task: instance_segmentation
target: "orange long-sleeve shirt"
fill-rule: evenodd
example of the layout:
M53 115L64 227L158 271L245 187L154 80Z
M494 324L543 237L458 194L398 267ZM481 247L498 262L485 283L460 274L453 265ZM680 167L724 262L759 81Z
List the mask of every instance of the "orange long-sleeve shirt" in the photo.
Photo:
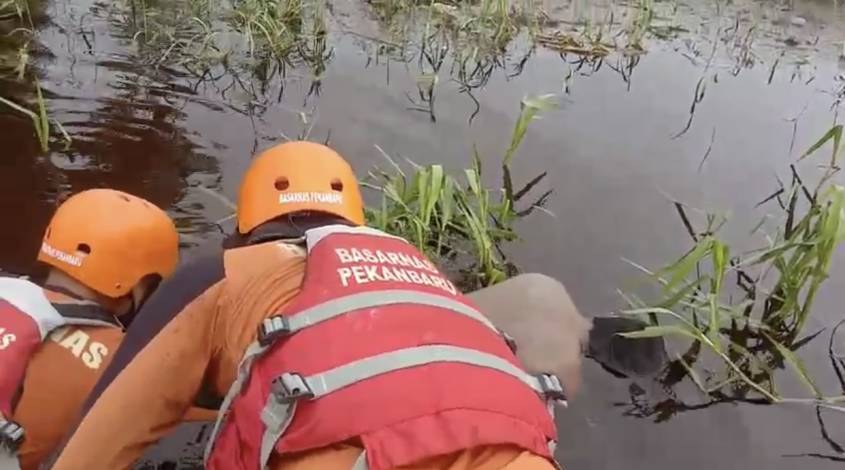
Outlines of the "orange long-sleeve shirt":
M304 253L299 247L274 243L258 245L227 251L225 262L227 277L213 285L184 308L139 351L103 392L69 439L53 468L59 470L102 469L128 469L139 458L145 448L169 432L181 419L201 389L210 389L219 396L224 396L234 380L237 366L245 350L255 339L257 328L264 319L278 311L298 294L304 273ZM505 468L530 470L551 469L552 465L544 459L511 447L487 447L436 458L407 468L465 470L489 470ZM339 445L273 460L270 468L332 470L349 468L362 450L351 444Z

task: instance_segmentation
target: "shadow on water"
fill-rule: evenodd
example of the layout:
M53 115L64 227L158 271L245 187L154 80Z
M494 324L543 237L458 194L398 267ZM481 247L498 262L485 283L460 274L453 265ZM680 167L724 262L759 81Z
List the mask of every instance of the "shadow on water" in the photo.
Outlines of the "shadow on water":
M546 1L541 45L535 46L525 28L494 47L467 48L467 36L415 25L398 37L396 26L363 2L328 1L327 11L291 28L307 32L301 42L288 43L284 35L246 40L243 31L264 21L260 9L245 9L237 28L221 27L207 1L169 2L58 0L41 4L26 79L18 82L5 60L18 54L20 43L4 34L0 54L0 96L32 107L37 75L51 114L73 138L67 149L56 131L47 153L41 152L28 116L0 107L0 214L20 223L0 236L0 267L15 271L30 270L43 227L57 201L73 191L107 185L139 194L170 210L191 242L221 236L215 222L226 218L231 210L191 186L211 187L231 197L252 153L286 136L332 142L362 173L382 161L374 143L392 155L455 169L467 166L474 143L482 156L505 148L520 98L550 92L561 96L561 108L533 124L513 170L521 181L546 170L555 190L548 204L557 217L533 216L522 229L524 242L511 253L523 269L546 272L563 281L583 309L598 316L620 307L617 291L634 275L621 258L657 266L689 248L683 227L677 224L671 201L728 211L741 221L771 189L775 174L835 119L845 88L839 61L844 13L827 2L653 2L655 13L646 23L615 2ZM842 414L802 405L765 406L739 395L708 401L672 367L671 344L634 345L612 333L638 328L625 319L597 321L581 394L561 418L558 457L567 468L692 468L838 468L845 456ZM205 427L188 424L158 446L138 468L198 468ZM803 354L827 392L842 390L842 340L832 341L828 352L817 339ZM830 332L842 316L835 293L845 288L845 271L835 266L808 330ZM742 241L746 232L728 234ZM242 0L241 8L258 5Z

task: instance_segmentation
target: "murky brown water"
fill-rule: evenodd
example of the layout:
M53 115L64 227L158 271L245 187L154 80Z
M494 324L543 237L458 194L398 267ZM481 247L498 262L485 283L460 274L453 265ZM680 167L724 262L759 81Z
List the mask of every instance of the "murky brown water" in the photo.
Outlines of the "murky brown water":
M685 250L689 243L666 195L709 210L730 211L739 222L774 188L774 176L829 127L835 116L835 94L844 83L836 78L845 68L836 60L845 38L845 11L833 1L797 2L794 10L784 10L775 2L751 2L718 11L731 19L740 11L740 33L756 23L755 66L734 68L743 51L719 52L709 68L705 68L717 10L708 2L680 6L678 16L690 32L664 41L652 39L630 75L613 56L597 70L572 64L575 60L540 47L519 67L529 48L519 44L474 95L481 107L474 118L475 104L444 71L437 86L434 115L410 109L408 94L415 97L419 63L374 55L378 44L367 39L380 31L363 2L332 2L330 43L334 53L317 88L308 67L288 67L285 79L239 80L230 72L199 79L157 60L154 52L134 45L124 17L111 11L108 4L83 0L57 0L42 6L38 55L33 62L53 115L74 139L68 151L55 142L49 155L40 155L29 118L0 107L0 215L13 223L0 237L0 268L15 271L30 270L43 227L58 197L87 188L105 185L134 192L170 209L192 241L219 238L213 222L229 214L223 205L189 186L205 185L232 197L239 179L255 150L304 129L299 112L311 113L313 139L330 140L362 172L383 161L374 147L421 162L441 162L454 170L465 165L473 142L489 159L497 159L507 145L521 97L543 93L562 93L562 106L533 124L515 165L520 179L547 170L555 192L548 206L557 216L533 215L522 227L523 242L513 250L523 269L548 273L563 281L584 311L597 316L620 307L616 288L629 286L634 273L622 257L647 265L659 264ZM821 454L842 459L845 455L824 440L812 408L724 405L680 413L665 422L628 415L632 395L649 402L667 395L648 380L617 379L588 361L584 390L562 418L559 458L569 469L675 468L833 468L842 464L822 457L788 457L797 454ZM842 317L837 295L845 286L841 261L825 289L810 329L829 326ZM597 1L549 4L548 11L555 18L603 17ZM33 88L0 77L0 95L21 102L33 99ZM837 394L823 351L807 353L827 393ZM686 123L696 83L703 75L708 85L705 99L698 105L690 131L673 139ZM845 417L825 414L831 438L845 445ZM793 119L800 115L794 149L790 155ZM731 234L740 236L757 222L750 219ZM714 135L711 153L699 172L699 165ZM2 41L0 49L15 51L15 41ZM782 50L786 51L773 74L772 65ZM678 395L694 397L693 390L677 390Z

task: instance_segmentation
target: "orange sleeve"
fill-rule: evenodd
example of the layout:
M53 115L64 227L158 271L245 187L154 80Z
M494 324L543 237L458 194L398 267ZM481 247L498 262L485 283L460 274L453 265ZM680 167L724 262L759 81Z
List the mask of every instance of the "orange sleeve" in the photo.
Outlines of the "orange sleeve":
M181 422L201 387L204 375L214 353L211 341L217 314L217 302L221 286L218 282L186 307L150 341L105 390L71 436L54 466L55 470L104 469L114 470L131 468L147 447L166 434Z

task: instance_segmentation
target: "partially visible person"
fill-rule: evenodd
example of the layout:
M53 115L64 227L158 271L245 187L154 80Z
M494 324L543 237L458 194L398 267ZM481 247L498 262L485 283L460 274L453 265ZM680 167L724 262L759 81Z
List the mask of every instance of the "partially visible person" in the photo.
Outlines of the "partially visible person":
M20 278L0 277L0 431L0 469L36 469L74 423L84 401L123 337L123 329L162 280L173 272L178 262L178 234L172 221L165 212L144 199L112 189L94 189L75 194L58 207L45 232L37 260L50 267L42 286Z
M157 293L159 311L145 311L124 346L109 381L101 381L90 400L93 405L65 445L53 469L66 470L89 468L127 469L151 445L175 426L198 397L210 394L223 404L209 448L207 469L412 469L537 470L555 468L552 451L557 435L549 407L565 397L556 376L527 373L503 334L420 253L403 240L363 226L363 208L356 179L349 165L334 151L317 143L295 142L274 147L256 158L243 180L238 205L238 230L219 262L196 262L216 274L205 277L210 285L201 290L188 271L178 274ZM545 326L574 325L575 355L580 357L580 343L588 327L574 308ZM542 291L552 284L556 296L548 300L566 308L572 305L560 283L545 279L531 305L542 303ZM521 314L530 322L531 311L518 310L496 316L514 325ZM179 298L177 278L189 283L195 299ZM579 362L569 357L545 362L555 367ZM529 355L543 362L535 349Z

